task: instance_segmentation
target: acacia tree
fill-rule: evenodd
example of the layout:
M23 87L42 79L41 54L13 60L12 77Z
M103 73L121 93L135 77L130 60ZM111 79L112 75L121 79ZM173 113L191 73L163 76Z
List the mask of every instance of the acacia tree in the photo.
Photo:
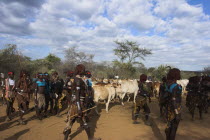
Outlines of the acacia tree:
M148 55L152 54L151 50L149 49L139 47L141 46L135 42L131 41L125 40L127 41L118 42L120 41L115 41L115 42L117 45L117 47L113 50L115 54L118 58L118 60L114 60L114 64L120 69L122 73L121 74L124 78L128 78L133 77L133 76L136 71L135 65L136 66L143 66L143 64L141 61L141 60L145 60L145 57Z
M94 64L93 60L94 56L93 54L90 54L83 52L77 50L77 47L70 47L72 48L67 48L69 49L65 50L64 54L65 52L65 61L64 66L66 70L69 69L73 70L77 64L84 64L88 70L92 70L93 68L93 64Z
M116 45L117 43L117 48L115 49L114 50L116 56L120 59L121 63L126 63L137 64L141 64L141 59L144 60L144 58L148 55L152 54L151 50L144 48L140 48L140 45L137 44L137 42L129 41L127 40L123 42L115 41Z

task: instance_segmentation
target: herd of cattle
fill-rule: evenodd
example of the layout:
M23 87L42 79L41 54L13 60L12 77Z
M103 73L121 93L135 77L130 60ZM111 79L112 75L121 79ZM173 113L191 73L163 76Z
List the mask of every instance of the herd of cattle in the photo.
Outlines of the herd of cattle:
M106 105L106 111L108 114L110 100L111 101L117 98L119 98L121 102L122 105L124 105L123 101L125 96L127 96L129 101L131 96L133 96L133 102L135 102L135 99L137 95L139 89L138 84L139 86L139 81L135 79L136 80L124 80L108 79L98 80L94 79L93 82L94 97L94 101L96 104L96 106L99 102L100 101L105 101ZM152 97L156 97L158 98L160 90L160 87L161 83L159 82L154 82L146 80L147 84L151 89L152 91L151 95ZM178 80L177 83L181 85L183 90L182 92L183 94L186 93L186 87L189 81L190 80L186 79L184 80ZM96 112L98 112L97 110L96 108Z

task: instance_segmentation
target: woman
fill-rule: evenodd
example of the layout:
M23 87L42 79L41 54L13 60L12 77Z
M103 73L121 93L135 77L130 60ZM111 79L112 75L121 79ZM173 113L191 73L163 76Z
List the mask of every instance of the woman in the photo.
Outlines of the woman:
M15 99L15 93L16 95L15 90L15 83L14 76L14 72L8 72L8 77L9 78L5 79L5 81L6 95L5 95L7 106L6 111L7 117L7 121L10 121L12 118L11 114L16 110L13 108L13 104Z
M167 106L167 111L166 115L167 121L167 127L165 130L166 136L166 140L175 140L176 133L179 123L181 119L181 104L182 98L181 100L182 87L175 82L178 80L180 80L181 76L180 75L180 70L176 68L174 68L170 70L167 75L167 90L168 94L166 106Z

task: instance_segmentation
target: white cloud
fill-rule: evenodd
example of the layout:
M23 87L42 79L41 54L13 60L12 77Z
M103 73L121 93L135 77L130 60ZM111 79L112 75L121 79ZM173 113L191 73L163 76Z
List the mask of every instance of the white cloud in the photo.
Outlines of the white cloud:
M0 16L5 19L0 21L0 43L12 42L23 48L31 46L25 53L28 53L31 48L36 52L37 48L45 47L49 48L52 53L62 54L63 50L69 47L78 46L80 51L84 51L95 55L95 61L105 60L110 61L114 59L113 48L115 47L114 40L128 40L137 41L141 46L152 50L153 56L148 56L144 62L146 66L157 66L161 64L172 64L182 69L195 70L201 69L208 64L210 48L210 20L209 15L204 14L202 5L190 5L184 0L124 0L96 0L92 1L84 0L49 0L43 1L39 0L36 4L33 0L27 1L23 1L15 2L14 0L4 1L0 2ZM42 57L41 54L35 57Z

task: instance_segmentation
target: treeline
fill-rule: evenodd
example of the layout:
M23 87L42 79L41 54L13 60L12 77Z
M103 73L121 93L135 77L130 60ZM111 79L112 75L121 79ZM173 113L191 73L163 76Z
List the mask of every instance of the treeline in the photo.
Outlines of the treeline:
M128 41L123 42L115 41L117 47L113 50L118 59L111 61L113 62L106 61L98 63L93 61L94 55L83 52L78 51L77 47L72 47L64 51L65 56L63 60L54 54L50 54L44 58L40 59L33 60L29 57L23 55L17 50L17 46L13 44L9 44L4 48L0 50L0 72L5 74L9 71L14 71L16 74L16 78L18 78L20 70L23 69L27 70L31 75L32 78L37 72L47 72L51 74L53 71L57 71L61 77L65 78L65 73L69 70L74 70L75 66L81 63L85 65L87 70L91 71L94 77L101 78L113 78L118 75L122 79L134 79L132 78L138 79L140 74L144 73L151 77L154 80L162 80L160 79L168 73L169 67L165 65L161 65L157 67L146 68L142 62L147 55L151 55L152 51L144 48L140 48L140 46L136 42ZM197 74L193 72L182 72L182 78L185 79Z

